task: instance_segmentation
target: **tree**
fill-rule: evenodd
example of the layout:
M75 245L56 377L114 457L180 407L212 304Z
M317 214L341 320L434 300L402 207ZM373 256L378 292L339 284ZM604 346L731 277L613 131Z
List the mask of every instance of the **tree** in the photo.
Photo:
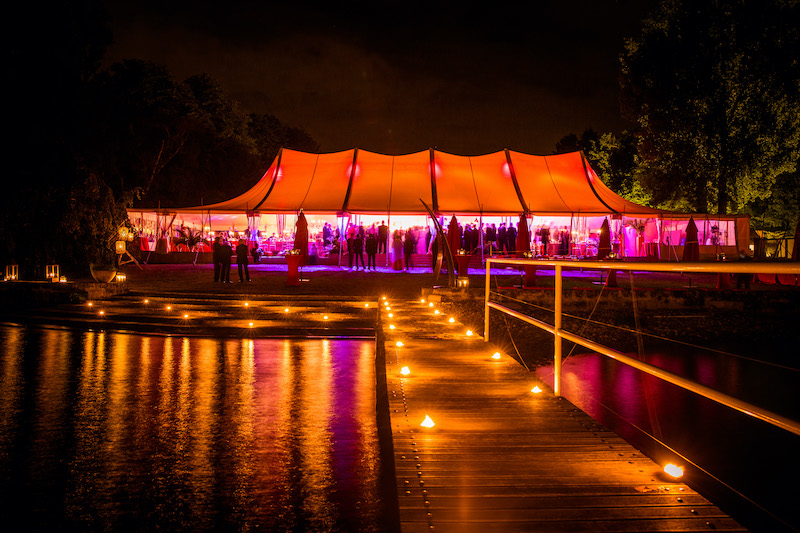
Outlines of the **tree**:
M591 148L593 142L599 141L600 135L592 129L590 128L585 130L579 138L575 133L571 133L565 136L556 143L554 154L558 154L572 152L580 150L585 152Z
M696 211L706 212L715 207L719 214L741 210L750 203L768 198L778 176L796 170L800 148L800 64L796 52L800 47L800 35L796 23L800 18L800 3L796 0L707 0L699 2L687 0L664 0L644 25L641 35L627 41L621 60L622 113L637 125L638 149L641 160L642 181L657 203L688 200Z
M641 186L639 170L639 158L637 150L637 139L629 132L625 131L618 135L608 132L602 134L596 140L592 140L584 151L585 155L606 185L622 197L640 205L652 205L652 196Z
M602 181L617 194L640 205L651 205L651 195L641 187L638 174L639 162L636 137L629 132L625 131L618 135L608 132L599 134L590 128L582 133L580 137L573 133L568 134L557 142L554 153L558 154L581 150L590 162Z

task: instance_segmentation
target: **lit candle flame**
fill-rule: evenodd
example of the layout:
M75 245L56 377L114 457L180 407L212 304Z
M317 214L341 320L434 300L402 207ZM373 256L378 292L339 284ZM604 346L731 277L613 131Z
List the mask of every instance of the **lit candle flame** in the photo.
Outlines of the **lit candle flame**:
M402 341L397 341L396 344L397 347L403 347L404 345Z
M408 366L405 366L401 368L400 373L403 375L408 375L410 374L410 370Z
M424 421L420 424L422 427L431 428L435 426L435 424L431 418L427 415L426 414Z
M450 323L454 323L455 321L454 317L450 317L448 321Z
M501 354L499 352L495 352L492 356L493 359L497 359L495 360L501 359Z
M474 333L470 330L467 330L466 332L466 336L472 336L473 334Z
M542 392L542 390L539 386L535 386L531 389L531 393L532 392L537 394Z
M683 468L671 463L664 466L664 472L674 478L678 478L682 477L684 472Z
M396 327L392 324L390 324L389 327L390 330L394 330L395 328Z

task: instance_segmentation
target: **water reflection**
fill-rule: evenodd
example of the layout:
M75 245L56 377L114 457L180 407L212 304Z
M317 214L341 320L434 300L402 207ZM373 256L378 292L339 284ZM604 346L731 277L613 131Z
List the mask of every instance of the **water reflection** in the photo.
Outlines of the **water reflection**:
M0 364L0 498L26 520L26 529L135 530L213 530L380 531L381 498L378 492L379 463L375 429L373 343L361 340L195 339L62 330L1 327L0 342L5 347Z
M786 489L786 482L800 475L800 437L779 429L677 387L598 354L583 354L570 356L563 364L562 394L591 416L620 435L662 464L675 458L671 452L646 434L652 435L705 471L692 469L686 482L698 489L753 531L775 532L800 529L800 517L793 492ZM649 354L645 361L656 366L795 420L800 420L800 372L721 354L691 352L686 349ZM550 365L536 371L546 384L553 385L553 369ZM785 528L781 521L791 523L793 528ZM712 478L719 478L728 488Z

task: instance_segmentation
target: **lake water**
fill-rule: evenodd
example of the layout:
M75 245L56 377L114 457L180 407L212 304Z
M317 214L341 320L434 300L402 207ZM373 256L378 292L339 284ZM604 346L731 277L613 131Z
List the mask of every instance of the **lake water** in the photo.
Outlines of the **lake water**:
M384 510L379 481L381 465L378 450L375 409L374 341L310 339L208 339L9 326L0 328L0 478L4 522L18 517L25 531L259 530L302 531L380 531Z
M800 530L800 512L796 485L800 470L800 437L762 422L647 375L597 353L568 356L562 367L562 394L570 401L661 464L673 460L688 467L684 481L702 493L752 531L768 533ZM651 364L797 421L800 420L800 372L718 353L700 352L683 348L647 355L645 360ZM552 366L538 369L539 376L552 387ZM686 458L676 457L668 448L672 448ZM796 354L781 359L796 360ZM647 434L657 437L663 446Z

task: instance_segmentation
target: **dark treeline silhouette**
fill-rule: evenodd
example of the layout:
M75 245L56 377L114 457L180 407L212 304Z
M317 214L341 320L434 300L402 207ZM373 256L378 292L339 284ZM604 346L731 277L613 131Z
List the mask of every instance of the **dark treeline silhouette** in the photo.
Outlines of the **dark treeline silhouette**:
M266 169L282 146L313 152L320 148L306 132L280 122L275 116L245 114L214 79L202 72L180 82L163 66L132 58L101 69L104 54L112 39L108 15L98 0L71 2L61 0L42 6L29 3L14 3L6 9L8 28L3 37L7 69L8 106L5 193L0 196L0 264L19 263L23 277L36 278L48 263L58 263L66 273L85 274L90 263L108 263L114 259L113 242L119 227L127 222L126 206L176 207L220 201L245 191Z

